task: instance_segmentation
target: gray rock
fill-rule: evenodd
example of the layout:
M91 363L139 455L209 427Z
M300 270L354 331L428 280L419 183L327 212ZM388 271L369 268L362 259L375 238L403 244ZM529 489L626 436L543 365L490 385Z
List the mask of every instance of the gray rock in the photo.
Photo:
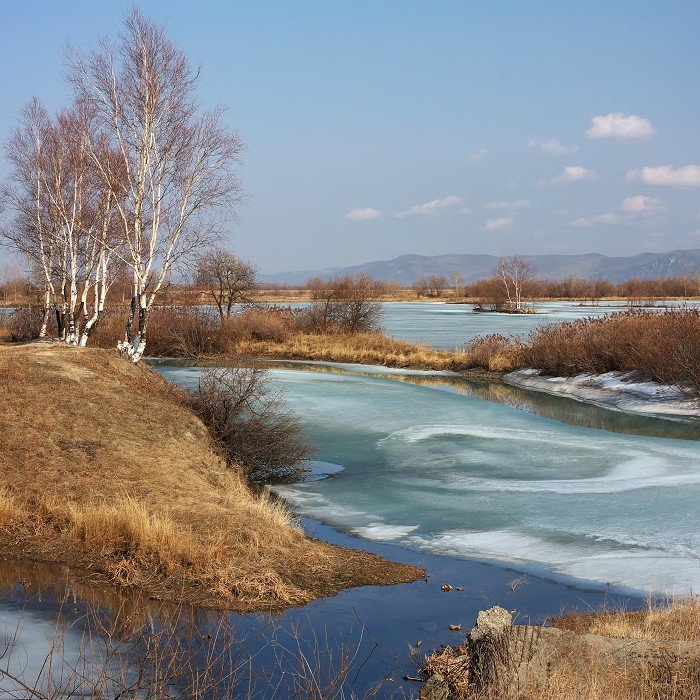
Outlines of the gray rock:
M450 692L447 682L442 675L436 673L427 680L421 687L419 695L419 700L449 700Z
M508 631L512 624L512 614L500 606L495 606L484 611L480 611L477 616L476 626L470 631L468 637L470 642L477 643L486 638L501 635Z

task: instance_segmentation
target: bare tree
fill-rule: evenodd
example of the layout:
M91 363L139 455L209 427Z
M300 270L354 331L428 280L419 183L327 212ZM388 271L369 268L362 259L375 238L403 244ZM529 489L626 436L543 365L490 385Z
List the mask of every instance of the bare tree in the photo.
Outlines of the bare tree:
M256 268L233 253L220 248L216 247L206 251L197 258L194 284L205 290L214 302L222 319L230 317L234 305L248 300L250 292L256 288Z
M134 8L124 21L124 31L116 45L103 40L98 49L85 56L74 59L69 77L78 99L92 110L98 130L88 142L88 152L103 181L115 192L120 236L124 243L122 258L132 274L131 305L120 350L137 362L145 352L149 312L175 264L217 236L221 222L232 215L232 205L239 199L240 185L234 170L243 147L242 142L222 125L223 108L202 112L196 99L199 71L192 68L185 54L166 37L163 27L145 18ZM119 156L116 164L101 158L105 144Z
M350 333L364 332L377 330L381 313L381 304L377 300L382 290L381 285L365 274L360 274L355 277L345 277L336 282L337 295L339 302L336 306L335 313L335 322Z
M523 258L519 256L512 256L514 257L501 258L494 272L500 281L504 292L507 298L509 306L512 310L521 311L524 309L524 305L523 298L528 282L533 279L535 272L535 268Z
M311 455L302 426L296 418L285 406L282 394L271 386L266 370L254 367L205 368L196 393L191 400L191 405L205 423L212 431L229 461L242 464L250 478L255 481L263 481L273 478L279 479L291 476L303 470L303 461Z
M414 289L418 298L428 295L429 283L427 277L421 277L415 282Z
M428 296L437 298L441 297L449 286L449 282L446 276L442 275L432 275L428 277L423 277L418 280L415 285L415 289L418 297L424 296Z
M496 277L492 277L477 281L473 286L474 294L477 299L477 303L476 308L481 311L504 311L508 306L508 300L500 278Z
M460 288L464 285L464 277L460 270L456 269L451 272L450 278L453 290L455 296L459 296L460 292Z
M428 279L428 292L430 296L437 298L441 297L449 286L449 282L446 276L442 275L431 275Z
M313 327L324 332L337 331L353 333L371 331L378 329L381 312L381 304L378 300L383 291L383 285L363 273L354 277L348 276L325 281L318 277L311 278L307 283L307 287L310 291L314 304L310 311Z

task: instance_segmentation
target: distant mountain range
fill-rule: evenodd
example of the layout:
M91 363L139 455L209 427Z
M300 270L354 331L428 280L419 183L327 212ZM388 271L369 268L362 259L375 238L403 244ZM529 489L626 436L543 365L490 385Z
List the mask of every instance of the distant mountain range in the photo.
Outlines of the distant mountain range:
M700 249L678 250L662 253L642 253L627 257L614 257L594 253L577 255L540 255L522 256L535 267L537 278L560 280L573 276L589 280L608 279L617 283L633 278L645 279L661 277L679 277L685 275L696 277L700 274ZM390 260L370 262L354 266L329 268L323 270L290 272L261 276L263 281L284 284L302 284L315 275L327 278L342 275L353 275L364 273L374 278L405 284L414 284L419 278L434 275L449 275L457 269L467 283L490 276L498 262L500 256L463 254L428 256L408 254Z

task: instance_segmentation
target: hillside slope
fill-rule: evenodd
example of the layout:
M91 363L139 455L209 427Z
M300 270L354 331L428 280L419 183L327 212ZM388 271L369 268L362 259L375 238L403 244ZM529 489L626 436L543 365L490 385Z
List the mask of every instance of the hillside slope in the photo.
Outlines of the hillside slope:
M685 274L695 278L700 270L700 250L678 250L662 253L642 253L632 256L607 256L594 253L579 255L532 255L523 257L534 266L538 278L560 280L573 276L591 280L608 279L616 283L635 278L679 277ZM289 272L262 276L265 281L281 283L301 284L316 273L325 278L341 275L365 273L374 278L405 284L413 284L421 277L438 274L449 276L458 269L467 283L490 276L498 263L499 256L462 254L428 256L409 254L390 260L370 262L355 266L330 268L319 272Z
M253 494L216 454L206 428L189 410L179 404L179 391L146 366L135 366L109 351L40 344L0 348L0 556L66 563L83 570L89 579L143 589L156 599L244 609L276 608L335 593L346 586L412 581L423 573L416 568L388 562L369 554L307 539L279 504Z

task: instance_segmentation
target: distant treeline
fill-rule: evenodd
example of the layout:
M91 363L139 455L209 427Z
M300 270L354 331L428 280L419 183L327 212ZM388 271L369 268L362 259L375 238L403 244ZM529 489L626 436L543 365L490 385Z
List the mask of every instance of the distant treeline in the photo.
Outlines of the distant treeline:
M520 292L524 301L547 299L570 299L596 301L606 298L626 298L633 304L661 298L692 298L700 296L700 276L675 278L633 279L618 283L607 280L587 280L573 276L562 280L522 279L517 282L521 285ZM375 300L448 299L475 303L483 307L508 306L508 281L496 275L469 283L439 275L422 278L412 285L402 285L391 281L373 280L363 275L357 278L345 277L324 282L331 287L361 280L364 288L369 289L369 296ZM320 278L316 277L301 285L260 282L249 288L245 300L250 301L267 297L293 298L319 300L319 288ZM211 304L211 298L205 285L194 283L172 283L164 285L162 304L166 305ZM0 305L25 305L37 299L41 289L27 278L16 276L9 280L0 281ZM131 283L124 275L117 275L111 286L112 304L129 303Z
M637 299L647 299L669 297L700 297L700 275L694 276L648 279L632 279L617 283L607 280L588 280L576 277L569 277L563 280L553 280L532 278L522 280L522 294L525 299L599 299L610 297ZM477 301L497 298L505 293L505 286L502 278L496 275L465 284L457 273L451 276L437 275L421 278L413 285L402 285L394 282L381 280L375 281L375 288L382 297L404 297L411 295L420 298L463 298ZM261 282L258 289L273 294L310 292L319 278L315 278L301 285L293 284Z

